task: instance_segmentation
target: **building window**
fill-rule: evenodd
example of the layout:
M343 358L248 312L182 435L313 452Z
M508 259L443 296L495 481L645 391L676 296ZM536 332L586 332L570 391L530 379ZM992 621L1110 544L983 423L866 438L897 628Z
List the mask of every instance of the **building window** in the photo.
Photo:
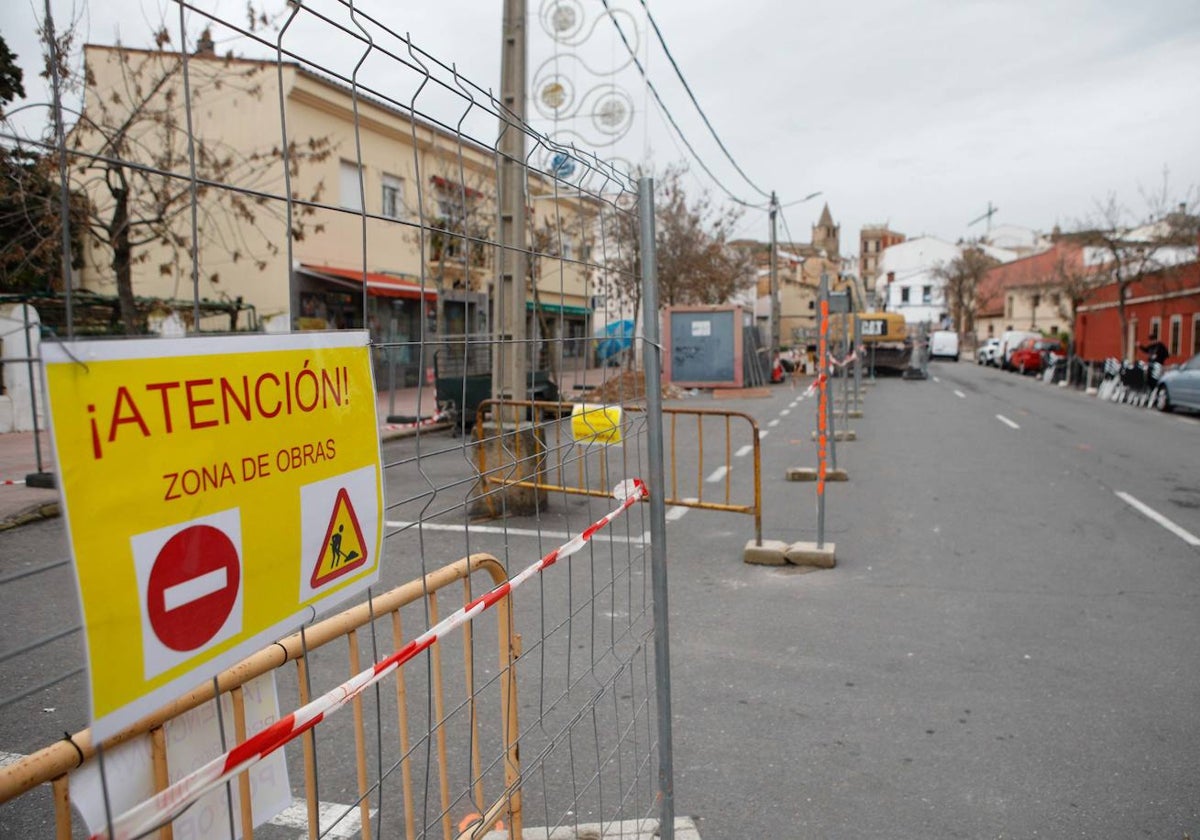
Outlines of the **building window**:
M381 214L387 218L400 219L405 216L404 191L404 183L402 179L396 176L384 173L382 177L382 191Z
M1161 331L1161 317L1155 316L1150 319L1150 324L1149 328L1148 341L1155 341L1160 339Z
M339 203L342 208L353 211L362 212L363 208L360 178L363 169L354 162L342 160L339 166Z
M1005 311L1005 318L1012 318L1013 310L1013 300L1012 295L1006 296Z
M1192 316L1192 342L1191 355L1200 354L1200 312Z
M928 285L922 286L922 303L927 304L932 303L932 286Z
M992 323L988 323L988 338L994 337L995 329L995 325Z
M1169 334L1168 345L1169 355L1173 357L1180 355L1182 344L1182 315L1172 315L1169 324Z
M1031 297L1031 306L1035 311L1041 303L1041 295L1035 292Z
M901 295L900 299L902 304L906 304L909 303L910 293L910 289L907 287L903 287L900 289Z

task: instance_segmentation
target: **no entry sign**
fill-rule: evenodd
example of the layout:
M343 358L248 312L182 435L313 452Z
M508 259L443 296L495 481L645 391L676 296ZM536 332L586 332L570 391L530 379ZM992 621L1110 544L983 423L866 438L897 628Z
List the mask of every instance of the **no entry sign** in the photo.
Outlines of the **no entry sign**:
M148 619L157 639L170 649L183 652L192 651L210 642L230 616L240 588L240 562L237 550L230 539L223 531L208 525L191 525L171 536L157 556L150 574L147 596Z
M52 431L86 634L93 730L102 739L298 626L300 621L366 588L377 579L382 533L382 478L374 386L365 332L340 332L288 335L142 340L43 345ZM323 560L321 537L336 574L313 573Z

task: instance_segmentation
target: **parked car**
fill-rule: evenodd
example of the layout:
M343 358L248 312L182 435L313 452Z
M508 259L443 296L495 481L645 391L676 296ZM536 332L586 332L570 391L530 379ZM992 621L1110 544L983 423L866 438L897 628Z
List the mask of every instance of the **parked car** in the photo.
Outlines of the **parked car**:
M1178 406L1200 412L1200 354L1197 354L1180 366L1174 367L1164 372L1154 392L1153 403L1160 411L1170 411Z
M1033 339L1041 338L1040 333L1020 330L1008 330L1001 334L999 348L997 354L997 365L1005 370L1012 370L1010 362L1011 356L1021 341L1032 338Z
M997 366L996 360L1000 345L999 338L987 338L977 349L976 354L976 362L980 365Z
M959 346L958 335L955 331L939 330L932 333L930 339L930 358L950 359L956 363L959 359Z
M1041 373L1051 362L1051 357L1065 355L1065 348L1061 340L1050 338L1025 338L1013 352L1009 360L1009 367L1023 374L1030 373Z

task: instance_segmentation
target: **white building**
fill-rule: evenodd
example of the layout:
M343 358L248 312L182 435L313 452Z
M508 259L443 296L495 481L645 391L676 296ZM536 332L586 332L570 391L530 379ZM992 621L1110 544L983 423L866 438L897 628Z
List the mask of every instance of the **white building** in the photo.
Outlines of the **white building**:
M879 272L874 281L876 307L883 310L902 313L907 323L913 325L924 323L938 324L948 317L949 306L944 293L944 281L936 275L937 270L961 256L961 249L957 246L929 236L923 236L885 248L879 260Z

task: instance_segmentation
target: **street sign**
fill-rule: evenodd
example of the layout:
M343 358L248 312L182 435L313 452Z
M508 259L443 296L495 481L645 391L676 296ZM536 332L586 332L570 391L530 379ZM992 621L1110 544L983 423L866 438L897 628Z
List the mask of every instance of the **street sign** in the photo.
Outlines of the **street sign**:
M296 627L303 620L366 588L378 578L382 531L382 477L375 395L365 332L43 344L51 424L88 653L89 692L95 736L104 738Z

